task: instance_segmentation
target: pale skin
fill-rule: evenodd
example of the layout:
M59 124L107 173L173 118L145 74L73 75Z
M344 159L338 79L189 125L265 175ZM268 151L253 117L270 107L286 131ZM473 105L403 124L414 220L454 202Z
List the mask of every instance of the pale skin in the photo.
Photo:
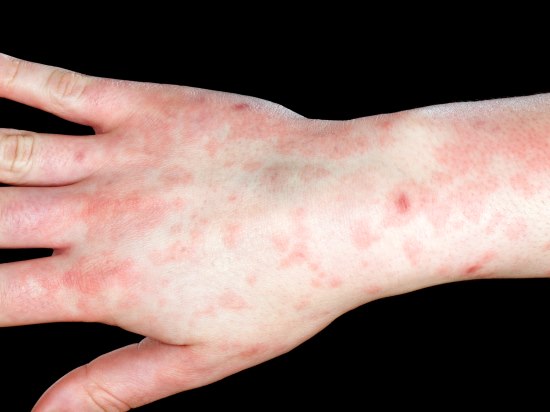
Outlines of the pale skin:
M31 132L0 129L0 181L14 186L0 189L0 248L53 248L53 257L0 265L0 327L64 321L104 322L146 336L142 342L105 355L63 377L37 402L34 411L124 411L209 383L289 351L350 309L379 298L438 284L481 277L533 277L550 275L550 237L548 233L550 190L550 99L547 95L473 103L453 104L342 122L310 120L273 103L245 96L183 87L99 79L0 55L0 97L36 107L71 121L93 127L96 135L84 137L42 135Z

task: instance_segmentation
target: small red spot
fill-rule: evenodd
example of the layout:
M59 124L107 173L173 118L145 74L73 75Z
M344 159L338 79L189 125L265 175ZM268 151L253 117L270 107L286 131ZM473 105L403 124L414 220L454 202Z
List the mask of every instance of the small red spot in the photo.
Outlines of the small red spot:
M364 289L367 294L372 295L377 295L382 292L382 287L378 285L374 284L371 284L367 286Z
M246 281L248 285L252 287L253 286L256 284L257 280L257 276L253 274L247 276Z
M303 182L308 183L314 181L319 180L330 175L330 172L326 169L322 167L313 165L305 165L299 173L300 178Z
M258 170L262 167L262 163L258 161L252 161L244 163L243 168L243 170L249 172L253 172Z
M310 304L310 299L306 298L302 298L295 304L294 305L294 309L297 311L301 311L307 308Z
M182 233L183 229L183 225L182 223L178 223L173 225L170 227L170 234L175 235L179 235Z
M304 264L308 261L308 252L306 244L298 244L291 250L290 254L281 261L280 266L282 268L287 268L292 266Z
M343 283L343 281L340 277L334 276L330 278L329 282L329 286L332 288L336 288L340 287Z
M320 271L319 270L319 265L317 263L309 262L308 265L311 271L316 272Z
M207 152L211 158L215 157L217 153L221 146L221 143L215 139L211 138L205 145L204 147Z
M406 194L404 193L400 193L395 202L396 210L397 208L398 213L403 214L407 213L409 211L411 204L410 206L410 201Z
M76 152L75 157L76 162L81 163L84 161L86 155L84 151L82 150L80 150Z
M224 293L219 297L219 303L222 308L235 311L242 310L248 306L245 300L239 295L232 291L228 291Z
M473 274L477 272L483 268L483 266L481 263L477 263L468 267L465 272L468 275Z
M162 265L176 262L180 262L187 259L192 256L193 252L192 248L190 247L182 241L176 241L166 248L157 249L150 252L149 257L150 261L156 265Z
M87 223L89 235L95 238L107 237L116 241L129 237L131 233L138 233L142 238L165 221L167 213L174 210L174 206L168 200L147 196L142 193L119 194L114 195L106 194L86 197L83 208L80 212L82 221Z
M277 251L282 253L287 251L289 249L290 241L288 237L281 235L273 235L271 239L271 241L274 247Z
M245 359L255 358L263 354L267 351L267 346L263 344L255 344L244 350L239 353L239 357Z
M160 182L168 187L182 186L186 186L190 185L193 181L193 175L186 169L182 167L178 166L172 166L164 169L160 176Z
M422 249L418 241L414 239L409 239L404 241L402 246L405 255L412 266L415 267L419 264L420 260L420 256Z
M237 245L240 236L241 228L240 224L233 223L228 225L224 228L223 239L224 245L229 249L234 249Z
M310 282L312 286L312 287L316 288L320 288L322 287L322 283L320 279L316 278L312 278Z
M527 231L527 225L520 219L518 219L518 220L510 224L506 229L506 234L509 240L514 241L518 240L522 238L526 235Z
M242 111L250 109L250 105L246 103L239 103L232 106L233 110L238 111Z
M379 240L381 236L374 235L370 229L368 223L362 221L356 223L351 229L351 238L352 242L356 248L362 250L366 250L372 246L372 244Z
M469 277L467 276L485 277L489 277L490 273L488 271L487 274L484 270L487 264L493 260L495 256L494 252L488 251L480 257L477 261L472 264L467 266L463 272L464 276Z
M109 253L102 257L101 262L95 262L91 259L87 258L82 258L78 261L68 270L64 274L62 278L61 284L66 287L73 289L81 293L92 295L99 295L104 289L119 286L125 288L129 288L134 278L133 268L134 264L131 259L117 260ZM49 290L57 286L55 280L44 278L44 286Z
M489 220L489 221L486 226L485 231L486 234L492 234L494 233L496 229L500 227L502 222L504 219L502 213L495 213Z

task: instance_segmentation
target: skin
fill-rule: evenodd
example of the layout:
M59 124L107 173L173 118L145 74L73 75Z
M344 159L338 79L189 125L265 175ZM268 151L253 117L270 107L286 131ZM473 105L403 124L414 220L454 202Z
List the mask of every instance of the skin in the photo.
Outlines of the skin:
M0 326L66 321L103 322L146 336L142 342L105 355L67 374L51 387L38 402L33 411L124 411L185 390L202 386L291 350L347 311L372 300L436 284L477 278L547 276L550 272L550 238L547 232L550 175L545 168L550 156L550 97L542 96L440 106L343 122L310 120L273 103L249 97L177 86L137 83L93 78L0 55L0 95L94 128L96 135L84 137L43 135L30 132L0 129L0 181L14 186L0 189L0 248L53 247L53 257L0 265Z

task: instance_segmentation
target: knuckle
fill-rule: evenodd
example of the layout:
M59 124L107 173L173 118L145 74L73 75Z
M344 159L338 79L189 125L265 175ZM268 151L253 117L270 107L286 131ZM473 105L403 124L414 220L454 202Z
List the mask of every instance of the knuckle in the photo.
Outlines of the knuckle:
M85 392L94 408L97 408L97 412L120 412L132 409L130 405L117 397L104 385L102 385L95 381L91 380L85 384L84 388ZM91 376L89 365L85 365L86 376Z
M87 82L85 76L79 73L74 72L61 69L54 69L51 73L48 78L46 87L54 100L61 101L68 99L78 99L83 95L86 89Z
M0 134L0 172L11 178L22 178L32 167L33 159L33 155L35 148L36 136L31 133L23 133L15 134Z
M14 84L15 84L19 76L22 61L18 59L10 59L9 69L6 75L5 80L5 87L10 88Z

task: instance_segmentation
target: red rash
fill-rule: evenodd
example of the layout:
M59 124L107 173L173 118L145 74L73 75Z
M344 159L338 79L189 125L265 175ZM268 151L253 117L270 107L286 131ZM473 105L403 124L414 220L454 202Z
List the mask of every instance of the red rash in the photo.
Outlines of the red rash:
M162 265L172 263L176 263L184 259L188 259L193 255L193 251L191 247L182 241L178 240L165 249L158 250L154 250L149 253L149 258L154 264L158 265Z
M308 253L307 246L302 243L294 246L289 254L281 261L280 266L282 268L287 268L296 265L300 265L307 262L309 258L308 257Z
M415 267L419 264L421 257L422 248L419 242L415 239L409 239L404 241L402 247L404 253L411 265L411 266Z
M523 220L519 219L518 220L508 225L506 229L506 234L509 240L514 241L521 239L527 232L527 225Z
M247 276L246 281L247 284L251 287L255 286L256 282L257 284L257 280L258 280L256 275L250 274L252 275Z
M410 201L406 194L404 193L400 193L395 202L395 206L397 210L398 213L403 214L407 213L409 211L410 207Z
M193 176L191 172L184 168L179 166L172 166L164 169L160 176L160 183L165 187L169 187L186 186L190 185L193 181Z
M262 167L262 163L258 161L252 161L244 163L243 168L243 170L249 172L253 172L258 170Z
M142 237L165 221L166 214L176 206L168 201L159 199L154 196L145 196L131 193L126 195L121 196L117 194L111 195L90 196L85 199L85 205L81 213L83 221L87 223L89 231L94 233L96 238L100 238L106 235L111 239L117 241L128 236L129 231L137 231ZM104 222L115 222L110 225L105 225Z
M487 264L493 260L495 256L495 252L488 251L476 261L472 264L466 267L463 272L465 277L470 277L474 276L474 275L478 277L489 276L490 274L483 271Z
M233 110L238 111L242 111L250 109L250 105L246 103L237 103L239 104L234 104L232 107Z
M320 126L316 133L310 128L304 129L300 122L289 125L287 122L275 119L268 119L255 115L253 119L247 118L252 115L247 114L242 121L248 123L253 121L256 126L248 130L244 128L238 128L239 132L228 136L228 140L270 140L274 141L276 150L282 155L298 155L304 158L325 158L337 160L355 156L359 156L375 148L385 147L394 140L388 131L374 132L369 136L354 134L354 127L351 123L343 122L338 126L338 130L331 130ZM263 134L261 130L273 130L270 135Z
M226 226L224 230L223 237L223 241L225 246L229 249L235 249L237 245L239 238L241 230L241 225L234 223Z
M228 291L219 296L219 303L222 308L225 309L236 311L244 309L249 306L244 299L244 298L232 291Z
M530 178L539 173L546 173L550 156L550 142L547 135L536 130L536 125L529 119L518 119L512 116L506 121L492 119L491 114L487 114L488 120L475 119L471 120L463 119L454 122L459 137L444 144L436 150L435 155L441 166L445 167L457 179L463 179L464 174L481 178L485 176L490 167L496 162L515 167L520 171L510 178L510 185L515 189L529 196L533 191L533 185Z
M307 211L301 207L291 212L290 217L293 223L293 236L288 236L281 234L272 235L271 240L275 250L283 256L279 263L279 269L285 269L297 266L307 267L314 276L310 280L311 286L315 288L339 288L343 283L343 278L337 275L330 274L326 272L319 262L316 261L315 256L312 256L312 252L308 246L308 242L310 237L310 232L307 226Z
M134 263L132 259L128 258L123 260L118 260L113 257L111 253L107 253L102 257L101 266L94 265L92 259L86 258L82 258L78 261L68 270L64 274L62 278L62 284L65 286L86 294L93 295L100 293L103 289L118 286L125 288L130 288L134 280L133 269Z
M366 250L371 247L371 245L380 239L380 236L373 234L369 227L368 223L364 221L360 221L355 224L352 228L352 241L356 248L362 250Z

